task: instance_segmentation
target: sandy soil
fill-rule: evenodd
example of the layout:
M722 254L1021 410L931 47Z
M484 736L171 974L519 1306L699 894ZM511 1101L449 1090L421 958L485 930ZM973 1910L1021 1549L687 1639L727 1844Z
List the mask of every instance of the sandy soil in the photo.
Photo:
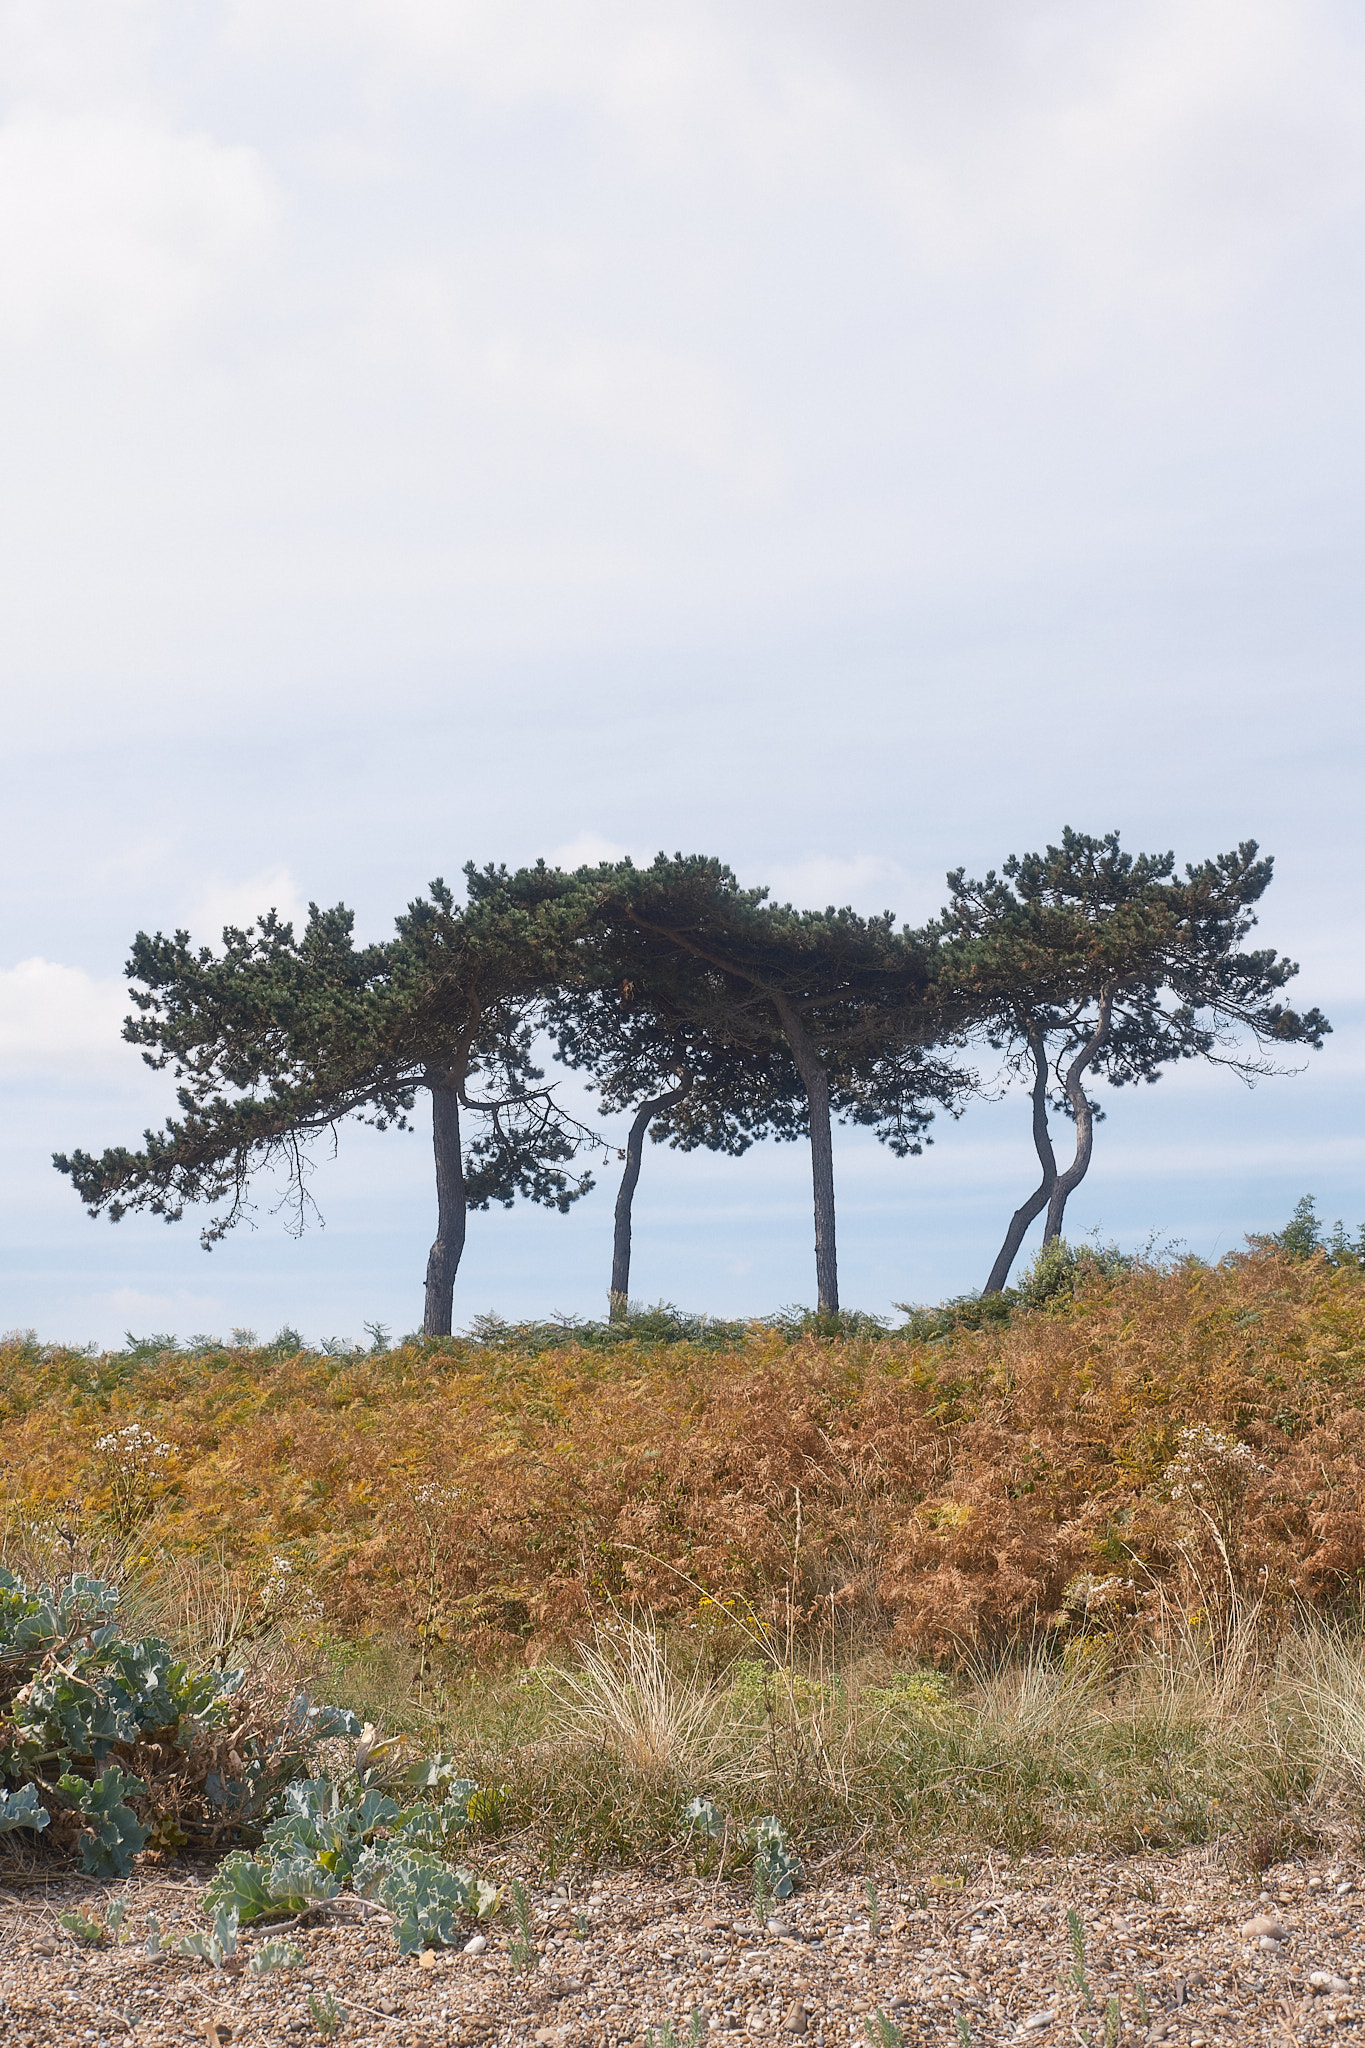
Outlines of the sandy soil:
M670 2019L681 2044L694 2009L707 2033L758 2034L848 2048L879 2008L910 2044L1161 2042L1168 2048L1227 2042L1299 2043L1358 2038L1365 2030L1365 1866L1353 1858L1277 1866L1258 1881L1236 1876L1213 1853L995 1861L965 1883L945 1872L820 1876L761 1929L746 1895L696 1879L664 1881L627 1872L532 1890L538 1932L533 1955L517 1959L500 1923L480 1953L433 1952L402 1964L381 1927L321 1924L296 1931L306 1965L252 1977L243 1966L265 1934L245 1929L236 1969L146 1956L146 1916L179 1933L203 1925L197 1900L207 1870L142 1870L120 1888L32 1873L0 1879L0 2041L7 2048L78 2044L276 2044L322 2039L309 1999L345 2012L336 2039L389 2044L524 2043L549 2048L644 2043ZM84 1947L58 1927L56 1912L78 1907L94 1918L121 1892L130 1902L121 1943ZM1078 1986L1068 1908L1081 1916L1086 1990ZM876 1892L876 1922L870 1926L868 1882Z

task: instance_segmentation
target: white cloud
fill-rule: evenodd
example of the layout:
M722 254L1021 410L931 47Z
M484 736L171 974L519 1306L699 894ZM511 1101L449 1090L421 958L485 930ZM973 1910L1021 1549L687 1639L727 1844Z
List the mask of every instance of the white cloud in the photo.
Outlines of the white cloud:
M40 107L20 111L0 125L0 335L28 344L64 330L89 334L118 347L135 347L158 339L199 312L242 266L259 255L270 239L277 209L270 174L255 149L222 145L204 133L177 133L128 112L55 113Z
M220 1296L194 1293L183 1289L172 1292L152 1292L126 1286L87 1297L87 1305L106 1328L110 1323L144 1337L154 1331L185 1338L211 1331L212 1324L221 1321L226 1310Z
M904 918L909 915L903 908L907 887L906 872L898 862L883 855L865 854L848 857L813 856L798 862L775 866L766 877L773 902L789 901L799 908L816 910L851 904L869 916L889 907Z
M590 830L584 830L568 841L553 849L545 857L549 866L572 870L582 866L593 866L625 859L629 850L620 844Z
M201 942L219 944L224 926L247 927L273 908L299 932L307 919L307 905L291 872L286 866L278 865L239 879L219 873L213 875L197 898L186 922L193 937Z
M126 984L120 978L97 978L82 970L34 956L0 972L0 1074L9 1082L37 1076L58 1075L73 1081L122 1079L135 1082L142 1072L139 1054L121 1040L121 1024L131 1007Z
M1364 94L1357 29L1342 9L1274 0L1141 0L1117 14L1074 0L938 8L820 0L739 10L704 3L683 10L652 0L350 0L350 5L239 0L231 15L233 43L258 61L326 50L382 82L385 94L460 94L509 115L543 114L551 106L612 136L640 173L727 208L745 224L776 196L871 206L897 221L906 255L937 279L990 275L1067 303L1067 331L1135 312L1145 327L1221 303L1308 216L1357 204L1365 175Z

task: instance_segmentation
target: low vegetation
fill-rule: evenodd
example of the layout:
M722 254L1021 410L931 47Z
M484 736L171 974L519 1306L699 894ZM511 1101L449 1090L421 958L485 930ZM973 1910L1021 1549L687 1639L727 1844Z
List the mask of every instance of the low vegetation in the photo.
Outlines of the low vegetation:
M719 1344L705 1330L676 1341L652 1327L613 1345L499 1332L360 1352L303 1350L292 1336L271 1346L130 1347L100 1356L15 1341L0 1350L0 1403L11 1523L46 1557L80 1558L94 1540L123 1552L120 1568L160 1556L219 1559L247 1612L240 1625L405 1644L428 1678L513 1656L529 1664L582 1634L611 1606L669 1627L700 1627L722 1611L746 1614L787 1651L818 1640L874 1639L897 1654L953 1661L1021 1638L1056 1641L1135 1626L1169 1600L1216 1623L1235 1598L1277 1613L1353 1609L1365 1564L1365 1423L1357 1393L1365 1345L1365 1273L1355 1260L1292 1259L1275 1248L1222 1263L1128 1264L1057 1252L1030 1279L1033 1295L993 1320L912 1319L906 1333L820 1334L819 1324L755 1325Z
M48 1649L79 1634L96 1666L108 1579L120 1580L127 1623L189 1732L124 1731L111 1797L154 1848L239 1845L218 1904L242 1921L309 1909L314 1893L288 1887L305 1851L341 1893L382 1901L410 1947L479 1913L481 1870L445 1868L470 1842L517 1841L553 1874L566 1859L662 1858L708 1871L745 1869L774 1897L794 1871L859 1840L881 1853L1228 1840L1258 1868L1318 1831L1357 1826L1365 1790L1365 1664L1357 1630L1365 1552L1365 1433L1357 1395L1365 1348L1365 1274L1358 1245L1324 1238L1301 1204L1298 1228L1215 1267L1051 1249L1016 1293L909 1315L898 1331L850 1316L722 1327L653 1311L611 1328L486 1325L468 1337L309 1350L290 1332L272 1345L150 1342L99 1355L14 1339L0 1350L10 1607L43 1617ZM207 1789L239 1685L275 1702L255 1733L271 1794L232 1817ZM335 1701L350 1733L378 1722L389 1746L317 1766L290 1737L297 1695ZM102 1756L89 1743L56 1832L89 1840ZM417 1856L447 1871L405 1905ZM11 1800L25 1797L14 1737L3 1760ZM141 1763L144 1734L174 1759L160 1777ZM13 1702L33 1676L7 1663Z

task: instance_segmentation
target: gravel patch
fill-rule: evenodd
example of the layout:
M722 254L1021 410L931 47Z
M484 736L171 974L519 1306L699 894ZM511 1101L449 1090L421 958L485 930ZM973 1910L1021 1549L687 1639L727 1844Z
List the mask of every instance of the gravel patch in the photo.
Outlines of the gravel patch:
M441 2048L464 2042L558 2048L635 2048L670 2019L682 2041L695 2008L709 2034L848 2047L879 2008L912 2044L1162 2043L1162 2048L1358 2039L1365 2031L1365 1867L1351 1858L1280 1865L1253 1882L1232 1874L1214 1852L1132 1858L1042 1857L990 1863L966 1884L931 1870L817 1880L760 1927L750 1897L708 1881L622 1873L534 1890L536 1948L520 1970L501 1922L471 1954L437 1950L400 1964L390 1939L371 1925L312 1925L294 1932L306 1965L253 1977L242 1967L269 1931L245 1930L237 1969L146 1956L143 1933L149 1913L178 1934L204 1925L197 1901L208 1870L146 1869L116 1888L66 1876L0 1879L0 2041L4 2048L111 2048L122 2042L249 2048L322 2039L308 2002L330 1997L346 2016L336 2039L399 2048ZM57 1926L56 1912L77 1907L96 1917L118 1893L129 1901L120 1945L84 1948ZM1082 1985L1070 1912L1080 1918Z

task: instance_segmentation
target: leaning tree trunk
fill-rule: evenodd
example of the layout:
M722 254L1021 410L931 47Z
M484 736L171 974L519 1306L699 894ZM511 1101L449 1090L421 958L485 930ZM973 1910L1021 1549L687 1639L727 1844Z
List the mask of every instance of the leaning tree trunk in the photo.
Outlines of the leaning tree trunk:
M806 1093L809 1108L814 1210L818 1313L837 1314L839 1307L836 1247L831 1115L828 1079L813 1040L789 998L775 993L772 999Z
M1042 1170L1041 1184L1014 1214L984 1290L985 1297L1001 1293L1030 1224L1048 1204L1059 1175L1048 1128L1047 1111L1048 1067L1045 1038L1032 1028L1028 1035L1035 1065L1035 1081L1033 1087L1033 1137Z
M1056 1179L1050 1197L1043 1241L1045 1245L1060 1237L1065 1207L1069 1195L1084 1178L1092 1158L1094 1113L1082 1084L1084 1073L1099 1053L1108 1036L1112 1014L1113 991L1105 991L1095 1029L1072 1062L1064 1078L1064 1087L1076 1121L1076 1148L1072 1165Z
M425 1290L424 1334L428 1336L451 1334L454 1283L466 1236L466 1197L462 1163L458 1092L449 1075L429 1080L433 1110L433 1133L438 1209L437 1234L429 1253Z
M609 1298L609 1319L614 1322L624 1320L628 1312L633 1198L641 1168L644 1141L651 1118L683 1100L690 1085L690 1077L683 1077L679 1088L641 1104L633 1120L626 1148L626 1165L616 1203L612 1274Z

